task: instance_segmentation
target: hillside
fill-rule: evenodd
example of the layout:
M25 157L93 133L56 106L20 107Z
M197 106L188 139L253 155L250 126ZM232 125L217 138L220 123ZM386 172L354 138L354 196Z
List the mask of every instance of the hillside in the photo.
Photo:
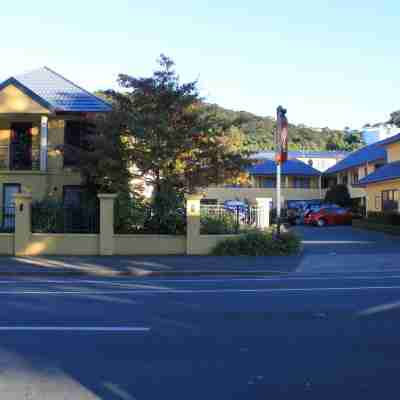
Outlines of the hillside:
M241 151L247 151L254 152L273 149L273 134L276 124L275 119L270 117L261 117L245 111L235 111L226 109L214 104L210 104L206 106L216 111L219 116L233 124L235 128L234 131L235 135L241 137ZM315 129L300 125L289 124L289 150L344 150L351 151L364 146L361 137L361 132L355 131L348 132L326 128L320 129Z

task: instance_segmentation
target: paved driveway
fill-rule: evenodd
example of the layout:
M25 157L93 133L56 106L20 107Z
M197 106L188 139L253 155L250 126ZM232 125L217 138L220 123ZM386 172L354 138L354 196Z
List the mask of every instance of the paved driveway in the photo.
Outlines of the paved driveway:
M378 232L356 229L350 226L336 226L320 228L304 226L294 228L303 237L304 249L303 258L297 269L298 272L334 272L341 271L345 272L364 271L377 271L397 269L400 271L400 264L399 260L400 252L400 238Z

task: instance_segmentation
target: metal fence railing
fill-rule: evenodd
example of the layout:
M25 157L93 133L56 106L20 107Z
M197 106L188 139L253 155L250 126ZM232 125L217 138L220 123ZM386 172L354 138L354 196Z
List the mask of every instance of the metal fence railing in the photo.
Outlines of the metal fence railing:
M73 207L50 207L32 206L32 232L37 233L99 233L99 211L98 207L91 208Z
M7 207L2 207L2 212L0 218L1 223L0 226L0 232L7 233L13 233L15 230L15 208L14 206L11 206Z
M219 226L222 231L225 227L226 232L223 233L238 233L241 229L256 228L260 227L261 221L261 217L263 210L261 207L255 206L228 206L221 204L216 205L201 205L201 224L203 227L203 232L206 225L212 226L214 220L215 222L214 226ZM206 232L209 233L216 233L214 232Z

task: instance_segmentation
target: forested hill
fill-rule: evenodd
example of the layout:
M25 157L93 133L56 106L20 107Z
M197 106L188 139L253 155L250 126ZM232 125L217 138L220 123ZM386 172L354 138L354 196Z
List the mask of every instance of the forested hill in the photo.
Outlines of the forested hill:
M262 117L243 111L236 111L225 109L217 105L212 104L206 106L215 110L221 118L225 119L234 124L233 134L240 139L241 145L241 150L254 152L273 149L273 134L276 123L275 119L270 117ZM316 129L300 125L289 124L289 150L344 150L351 151L359 148L364 145L361 138L361 132L355 131L348 132L337 130L332 130L328 128Z

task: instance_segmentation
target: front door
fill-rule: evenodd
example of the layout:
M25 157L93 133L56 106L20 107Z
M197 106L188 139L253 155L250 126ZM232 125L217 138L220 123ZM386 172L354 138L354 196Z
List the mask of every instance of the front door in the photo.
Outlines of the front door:
M15 170L32 170L32 124L28 123L13 123L11 126L10 158L10 169Z
M3 229L9 230L13 230L15 223L15 202L14 195L20 192L21 188L20 184L4 184L3 189L3 222L2 220Z

